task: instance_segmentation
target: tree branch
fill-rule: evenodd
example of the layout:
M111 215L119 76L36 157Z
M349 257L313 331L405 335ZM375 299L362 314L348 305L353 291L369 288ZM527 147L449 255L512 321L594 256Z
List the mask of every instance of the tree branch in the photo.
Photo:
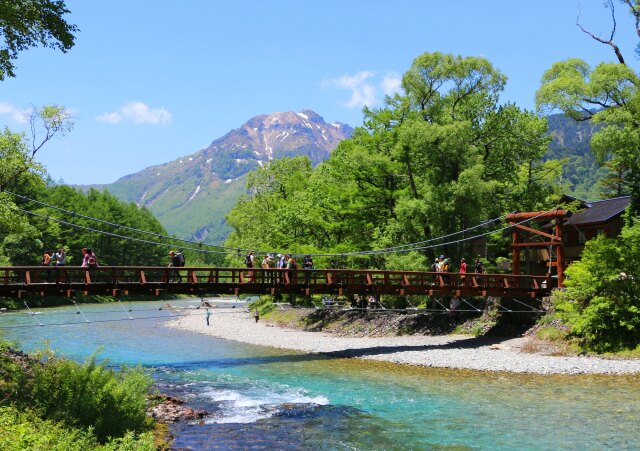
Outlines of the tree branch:
M611 9L611 13L613 24L612 30L609 39L605 39L587 30L581 25L579 21L580 13L578 13L578 17L576 19L576 24L581 30L583 32L588 35L595 40L599 42L612 47L620 64L626 64L622 54L618 46L614 43L613 39L616 31L616 25L614 5L612 0L608 0L608 3ZM629 0L623 0L626 1L631 1Z

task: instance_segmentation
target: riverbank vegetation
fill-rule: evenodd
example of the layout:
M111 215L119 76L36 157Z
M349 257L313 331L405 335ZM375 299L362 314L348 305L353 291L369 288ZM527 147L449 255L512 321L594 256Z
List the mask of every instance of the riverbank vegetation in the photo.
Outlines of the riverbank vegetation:
M94 355L81 363L58 357L51 350L45 349L30 357L12 350L7 342L0 342L0 449L58 449L62 450L111 449L155 449L153 433L153 421L146 415L147 403L146 398L152 383L150 376L140 368L122 368L117 371L108 367L106 362L98 363Z

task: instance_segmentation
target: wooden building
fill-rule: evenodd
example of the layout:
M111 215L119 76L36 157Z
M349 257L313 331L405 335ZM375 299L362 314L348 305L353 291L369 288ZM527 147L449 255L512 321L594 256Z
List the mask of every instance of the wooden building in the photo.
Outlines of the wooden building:
M563 249L563 264L565 268L572 262L579 259L587 241L601 235L611 238L617 237L621 232L623 225L623 214L630 201L630 196L625 196L597 201L587 202L565 195L565 200L578 204L579 210L563 221L562 233ZM555 274L555 270L549 271L549 266L557 266L557 257L551 248L542 247L521 255L522 265L526 267L530 274L543 274L547 272ZM553 228L553 224L547 223L541 229L549 231Z

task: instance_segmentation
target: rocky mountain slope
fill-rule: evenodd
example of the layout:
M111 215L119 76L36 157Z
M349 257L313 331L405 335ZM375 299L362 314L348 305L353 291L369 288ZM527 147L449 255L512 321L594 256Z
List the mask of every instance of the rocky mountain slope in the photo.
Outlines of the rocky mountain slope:
M246 174L271 160L291 156L306 155L316 164L326 159L341 140L351 136L353 129L344 123L326 123L321 116L310 110L299 112L279 112L254 117L240 127L213 141L207 148L164 164L150 167L137 173L126 176L111 184L101 186L120 198L149 208L169 232L183 238L193 238L214 244L224 240L229 230L225 223L224 217L235 203L239 195L245 191Z

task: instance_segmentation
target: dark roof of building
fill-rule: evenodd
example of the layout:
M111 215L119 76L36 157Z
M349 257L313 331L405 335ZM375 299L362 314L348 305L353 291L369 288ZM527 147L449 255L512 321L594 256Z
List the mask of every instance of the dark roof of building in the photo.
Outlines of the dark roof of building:
M629 195L621 197L597 201L589 202L589 207L582 210L576 213L567 220L564 224L567 225L583 225L601 223L607 222L621 215L629 204L631 199Z

